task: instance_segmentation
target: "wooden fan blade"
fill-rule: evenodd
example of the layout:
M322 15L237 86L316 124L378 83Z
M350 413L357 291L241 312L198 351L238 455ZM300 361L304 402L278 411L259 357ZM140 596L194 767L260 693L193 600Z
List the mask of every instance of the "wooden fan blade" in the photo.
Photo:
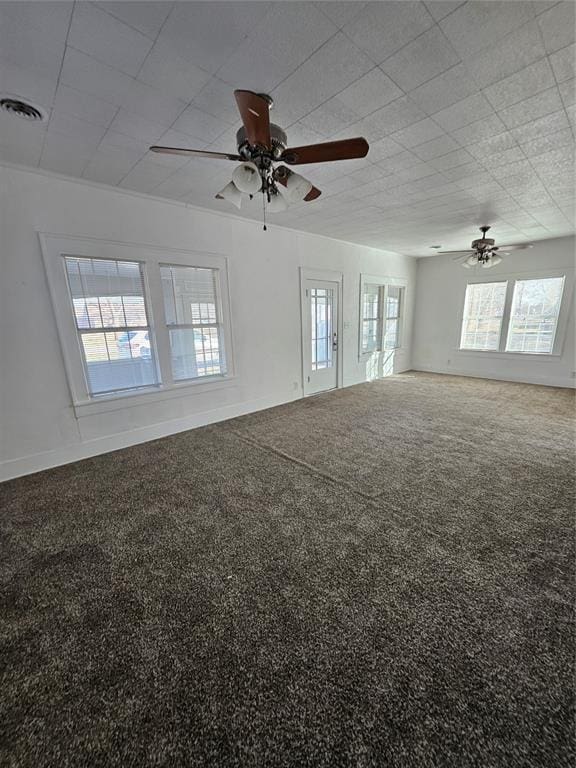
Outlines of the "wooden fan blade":
M270 122L269 119L269 103L261 96L248 90L235 90L234 94L246 133L246 138L250 145L263 147L267 149L271 148Z
M226 159L236 161L241 161L242 159L239 155L215 152L170 147L156 146L151 146L150 150L157 153L189 156L196 157L219 159Z
M279 159L291 165L334 161L366 157L369 149L369 145L365 139L360 137L350 139L296 147L286 148Z
M500 250L504 249L507 251L520 250L532 248L535 246L531 243L526 243L528 244L504 245L499 247Z
M320 192L322 191L317 188L313 186L309 193L304 197L304 202L308 202L312 201L316 199L323 193Z
M463 249L465 250L447 251L437 251L438 254L449 255L470 255L475 253L477 251L475 251L471 249Z

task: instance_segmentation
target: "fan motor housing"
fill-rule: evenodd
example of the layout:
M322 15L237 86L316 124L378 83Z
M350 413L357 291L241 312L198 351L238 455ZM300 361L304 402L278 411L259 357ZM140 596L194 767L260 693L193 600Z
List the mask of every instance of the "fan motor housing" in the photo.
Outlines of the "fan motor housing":
M284 130L276 124L270 123L270 132L272 147L272 154L278 158L287 145L287 136ZM249 147L246 137L246 132L243 125L237 132L236 139L239 153L243 154L241 150L245 147Z
M483 250L489 248L495 244L495 240L490 238L483 238L472 241L472 249L477 250Z

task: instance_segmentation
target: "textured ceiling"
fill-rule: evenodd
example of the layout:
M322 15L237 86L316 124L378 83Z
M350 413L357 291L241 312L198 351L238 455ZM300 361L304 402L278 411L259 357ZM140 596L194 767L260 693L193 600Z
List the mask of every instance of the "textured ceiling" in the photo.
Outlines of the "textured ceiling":
M372 146L366 159L301 168L323 193L319 200L270 217L271 222L415 255L431 255L430 245L441 244L446 248L468 246L479 224L489 222L499 243L521 242L565 235L574 231L574 2L462 2L398 2L74 2L0 2L0 92L19 95L42 105L50 114L47 127L0 114L0 159L220 210L237 211L213 196L229 180L234 164L155 155L146 151L151 143L225 151L234 151L238 117L233 96L234 87L270 92L276 101L271 119L285 128L291 145L364 135ZM261 216L261 201L253 201L241 215Z

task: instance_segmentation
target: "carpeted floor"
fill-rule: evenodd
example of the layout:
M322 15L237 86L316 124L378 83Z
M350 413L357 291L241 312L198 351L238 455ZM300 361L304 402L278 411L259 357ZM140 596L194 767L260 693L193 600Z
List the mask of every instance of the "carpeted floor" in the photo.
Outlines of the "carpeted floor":
M0 486L2 549L0 564L2 613L0 719L0 765L12 768L235 766L438 768L559 768L574 765L573 716L574 632L572 601L574 558L574 470L573 393L567 390L425 374L407 374L334 392L5 483Z

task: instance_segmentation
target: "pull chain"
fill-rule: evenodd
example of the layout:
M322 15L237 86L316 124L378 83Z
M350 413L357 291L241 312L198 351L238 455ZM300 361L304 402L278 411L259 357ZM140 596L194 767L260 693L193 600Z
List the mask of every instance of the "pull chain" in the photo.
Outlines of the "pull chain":
M263 231L267 231L266 220L266 195L267 194L263 193Z

